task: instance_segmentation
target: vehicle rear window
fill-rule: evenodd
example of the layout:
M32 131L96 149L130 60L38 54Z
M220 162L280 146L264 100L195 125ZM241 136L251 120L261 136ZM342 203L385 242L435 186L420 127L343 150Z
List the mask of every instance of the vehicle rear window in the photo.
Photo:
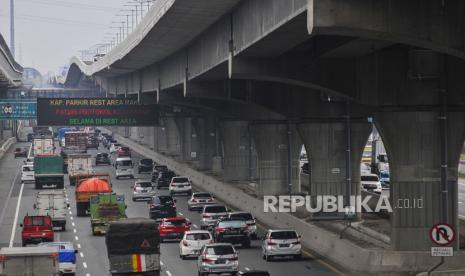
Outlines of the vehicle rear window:
M174 173L172 172L162 172L161 174L161 178L170 178L174 177Z
M205 208L205 212L208 213L223 213L227 212L227 211L225 206L206 206Z
M160 170L168 169L166 168L168 167L163 165L161 166L155 166L155 169Z
M209 255L228 255L233 254L235 253L233 248L232 246L228 246L224 245L226 246L219 246L209 247L206 249L206 253Z
M232 221L225 221L219 222L218 226L222 228L227 228L231 227L238 228L245 227L246 225L245 221L241 220L236 220Z
M162 205L163 204L172 204L173 202L173 201L172 197L168 196L160 196L158 197Z
M34 171L34 168L31 166L25 166L27 167L23 167L23 171L26 172Z
M188 178L173 178L173 183L183 183L188 182Z
M206 233L193 233L191 234L187 234L186 236L186 240L207 240L211 239L211 238L210 234Z
M141 158L140 163L146 165L150 165L154 162L150 159L142 159Z
M253 220L253 216L249 213L241 213L239 214L232 214L231 213L230 218L235 219L252 220Z
M152 183L150 182L138 182L136 185L140 187L145 188L152 187Z
M127 147L121 147L121 150L124 151L128 151L131 150Z
M281 231L277 232L272 232L270 236L273 239L296 239L298 238L296 232L292 231Z
M364 181L379 181L378 177L377 176L365 175L366 176L361 176L361 180Z
M130 160L119 160L121 161L117 161L117 166L132 166L132 161Z
M24 219L24 224L28 226L41 226L45 225L44 218L45 217L28 217Z
M193 195L195 199L196 198L210 198L212 197L211 194L207 193L198 193Z
M166 226L183 226L188 222L185 220L173 220L169 221L164 221L163 225L164 224Z

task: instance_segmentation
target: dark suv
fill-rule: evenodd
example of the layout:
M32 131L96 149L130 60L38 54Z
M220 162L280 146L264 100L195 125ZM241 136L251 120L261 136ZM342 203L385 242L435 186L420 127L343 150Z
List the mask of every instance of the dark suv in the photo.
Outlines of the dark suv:
M138 164L138 173L140 174L142 172L152 172L153 168L153 160L151 159L141 159Z
M108 155L108 153L97 153L96 157L95 158L95 164L97 165L102 164L106 164L111 165L111 161Z
M247 224L245 220L224 218L218 221L214 227L213 232L213 236L216 242L220 243L223 242L234 244L241 244L245 248L249 248L251 243L249 235L247 229Z
M164 188L168 188L173 177L175 177L175 173L172 171L163 171L159 173L157 180L157 189Z
M155 196L148 202L149 206L149 215L151 219L152 219L159 220L157 219L176 217L177 212L176 211L176 207L175 200L170 196Z

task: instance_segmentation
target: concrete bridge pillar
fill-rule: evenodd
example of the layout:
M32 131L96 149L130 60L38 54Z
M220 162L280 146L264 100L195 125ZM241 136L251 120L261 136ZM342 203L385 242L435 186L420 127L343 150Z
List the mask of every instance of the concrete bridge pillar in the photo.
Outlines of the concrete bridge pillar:
M248 122L244 121L224 121L221 125L221 133L223 145L224 157L224 175L225 181L247 181L254 177L254 168L256 168L256 163L257 157L253 147L253 143L249 131Z
M194 126L197 131L197 136L199 147L199 152L197 153L198 161L198 170L211 170L213 165L213 158L218 155L217 134L216 123L214 117L208 117L206 118L201 118L194 120Z
M165 120L161 120L161 122L160 126L157 126L153 127L153 142L152 140L154 150L162 154L167 154L168 150L167 141L167 136L166 125Z
M174 118L172 117L167 117L165 120L165 128L166 138L167 150L167 154L174 157L180 157L181 155L181 137L177 126Z
M320 123L303 123L296 125L306 149L310 167L311 169L309 191L310 195L314 196L319 195L331 195L336 196L343 195L347 195L347 155L348 143L347 126L345 122L324 122ZM371 125L367 122L351 122L350 127L351 131L350 140L351 156L350 160L351 180L351 195L360 195L360 166L363 149L366 143L371 130Z
M256 146L258 158L259 180L259 184L258 191L259 195L280 195L289 194L290 188L290 184L292 184L291 193L300 192L300 177L299 159L301 147L300 139L296 132L295 125L279 124L254 124L251 128L252 136ZM288 171L289 157L290 152L291 172L290 179L291 183L289 183L289 173Z
M390 165L391 201L394 208L391 217L392 230L391 235L391 244L393 249L398 250L410 251L429 250L434 245L430 238L429 232L432 226L438 223L447 223L453 226L458 232L457 191L458 187L457 182L458 176L457 171L460 154L463 145L465 130L464 113L452 112L443 117L439 116L438 112L418 111L416 112L385 112L377 114L375 121L376 125L379 130L386 148ZM447 194L442 188L442 182L449 189ZM458 250L458 238L453 245ZM444 198L447 198L448 204L443 206ZM408 202L409 208L405 207ZM442 159L446 161L442 164ZM447 208L447 217L445 214Z
M199 146L198 143L198 135L195 128L193 127L192 118L176 118L175 121L179 131L181 146L181 160L189 162L196 162L198 159Z

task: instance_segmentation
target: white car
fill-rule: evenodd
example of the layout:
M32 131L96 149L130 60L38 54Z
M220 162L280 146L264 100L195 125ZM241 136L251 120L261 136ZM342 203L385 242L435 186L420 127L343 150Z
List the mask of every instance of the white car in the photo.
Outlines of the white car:
M119 149L120 147L121 149L122 145L118 143L111 143L109 150L110 154L116 153Z
M191 182L188 177L173 177L169 186L170 195L172 196L176 194L185 194L192 195L192 189Z
M23 165L22 167L21 182L24 183L30 183L35 181L34 174L34 166L32 165Z
M272 257L282 257L291 256L296 259L300 259L302 254L302 249L300 241L300 237L295 230L273 230L269 229L266 234L262 244L262 256L265 261L270 261Z
M211 204L215 204L216 202L212 195L210 193L202 192L197 192L192 194L191 198L187 201L189 211L196 210L202 210L205 205Z
M198 256L202 247L207 244L213 243L213 238L210 232L205 230L194 230L192 231L186 231L182 239L179 244L179 254L181 259L184 259L189 256Z
M366 191L381 194L382 190L382 186L378 176L375 174L362 174L361 177L361 188Z
M156 192L153 185L151 181L149 181L139 180L135 182L134 186L132 186L133 190L132 200L134 201L139 200L151 200L152 197L156 195Z
M133 169L134 166L131 158L129 157L120 157L116 159L115 163L116 175L116 179L118 179L121 177L125 177L134 178L134 174Z

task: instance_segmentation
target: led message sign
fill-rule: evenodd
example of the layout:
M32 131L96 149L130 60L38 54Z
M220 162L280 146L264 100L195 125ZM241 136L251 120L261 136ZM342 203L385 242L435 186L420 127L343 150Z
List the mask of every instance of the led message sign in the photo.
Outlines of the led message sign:
M144 105L139 103L136 99L106 98L37 98L37 115L38 125L47 126L153 126L158 124L158 109L156 105Z

